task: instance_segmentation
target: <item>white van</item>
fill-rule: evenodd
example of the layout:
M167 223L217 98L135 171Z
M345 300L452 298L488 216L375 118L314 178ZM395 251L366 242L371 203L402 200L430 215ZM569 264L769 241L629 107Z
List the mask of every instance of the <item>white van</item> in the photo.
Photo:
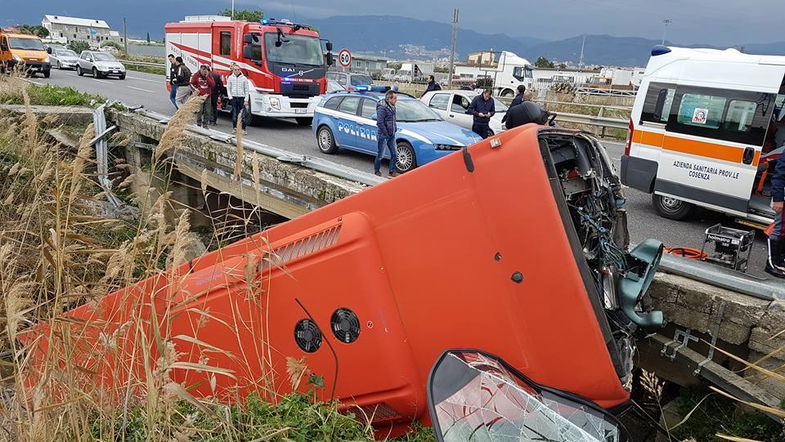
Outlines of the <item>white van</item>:
M773 168L771 162L779 156L774 142L775 122L785 116L783 105L785 98L785 56L764 56L743 54L733 49L722 50L671 48L656 46L653 51L641 83L632 112L628 143L621 161L621 179L624 184L653 195L653 203L658 214L667 218L680 219L687 217L696 205L737 217L747 224L762 228L773 221L774 213L770 206L770 181Z

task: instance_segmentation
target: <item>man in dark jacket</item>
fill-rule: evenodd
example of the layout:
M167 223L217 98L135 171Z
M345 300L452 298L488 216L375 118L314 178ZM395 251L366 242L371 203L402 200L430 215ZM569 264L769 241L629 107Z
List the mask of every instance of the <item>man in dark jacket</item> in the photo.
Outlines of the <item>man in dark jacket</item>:
M437 91L441 90L441 86L436 82L434 76L429 74L428 79L427 87L423 96L429 92L433 91Z
M768 273L779 278L785 278L785 266L782 265L785 260L785 226L783 223L783 210L785 198L785 156L780 156L775 166L775 171L772 178L771 187L772 202L771 206L775 212L775 220L773 228L768 236L768 255L765 270ZM783 146L774 146L778 148Z
M214 72L214 70L210 69L211 74L213 78L215 85L212 90L211 98L211 106L212 114L211 125L217 125L218 111L217 105L219 97L225 96L225 88L222 77L218 74Z
M172 53L168 55L169 68L170 100L176 109L180 108L179 107L176 100L177 96L177 91L178 87L176 79L177 73L177 68L178 68L175 57Z
M378 149L374 164L374 174L381 177L381 161L383 157L385 147L389 150L390 154L389 171L389 176L394 177L399 175L396 169L396 164L397 160L395 135L397 131L396 114L396 109L395 107L398 97L396 92L390 90L385 93L385 98L377 103L376 111L377 123L377 145Z
M473 124L472 131L476 133L484 139L490 137L490 129L489 125L490 119L495 113L495 103L491 96L491 92L489 89L485 89L482 94L475 97L472 101L466 113L473 115Z
M175 74L175 81L177 86L176 101L178 105L182 106L191 94L190 82L192 77L192 73L184 63L182 58L178 56L175 60L177 66Z
M512 109L513 107L518 105L525 101L526 101L525 96L526 87L523 85L518 85L517 90L518 94L514 98L508 109ZM501 123L505 123L508 120L509 110L504 116Z
M547 123L549 118L552 114L544 109L536 103L529 101L525 101L517 105L509 108L505 116L505 123L506 129L511 129L525 124L532 123L543 125Z

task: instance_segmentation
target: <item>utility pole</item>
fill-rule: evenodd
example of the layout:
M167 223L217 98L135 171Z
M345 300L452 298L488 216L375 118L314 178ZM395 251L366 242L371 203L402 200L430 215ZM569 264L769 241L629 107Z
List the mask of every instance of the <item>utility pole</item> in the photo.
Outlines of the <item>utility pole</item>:
M665 44L667 29L669 24L672 23L672 19L665 19L664 21L663 19L664 26L663 35L661 44L664 46Z
M586 38L586 34L584 34L583 37L580 55L579 62L579 69L583 69L584 63L584 53Z
M452 31L451 48L450 65L449 70L448 89L452 90L452 84L453 80L455 59L456 51L456 47L458 30L459 16L459 9L454 9L453 20L452 24L453 26Z
M124 39L123 37L124 45L124 52L127 57L128 54L128 42L127 25L127 21L125 17L123 19Z
M234 20L235 6L235 0L232 0L231 5L231 19Z

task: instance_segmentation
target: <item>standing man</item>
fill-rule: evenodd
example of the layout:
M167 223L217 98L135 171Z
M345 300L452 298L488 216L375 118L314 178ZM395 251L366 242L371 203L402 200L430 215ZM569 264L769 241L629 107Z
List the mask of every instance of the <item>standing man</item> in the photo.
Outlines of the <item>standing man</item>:
M783 209L785 205L785 156L781 155L777 161L771 183L771 189L772 201L771 206L775 212L775 221L772 228L767 229L768 239L768 253L765 271L770 274L776 277L785 279L785 226L783 223ZM785 127L783 127L782 120L778 118L777 124L778 128L775 138L775 150L785 145Z
M209 66L202 64L198 73L194 74L190 82L191 89L199 95L205 97L200 109L197 114L197 119L196 121L199 126L206 128L211 119L212 110L211 99L212 91L215 86L215 82L209 70Z
M169 63L169 72L170 94L170 100L176 109L179 109L179 107L176 100L177 96L177 91L178 87L176 79L177 73L177 68L178 68L175 57L172 53L167 56Z
M427 87L423 95L423 96L429 92L433 91L437 91L441 90L441 86L436 82L434 76L429 74L428 79Z
M490 129L489 125L490 119L495 113L495 104L492 98L490 89L485 89L482 94L475 97L472 101L466 113L473 115L473 124L472 131L478 134L484 139L490 137Z
M381 177L381 161L383 157L385 147L389 150L390 154L389 173L389 177L395 177L400 174L396 171L397 156L395 135L397 131L396 112L397 93L392 90L388 90L385 95L385 98L377 103L376 111L377 119L377 153L374 164L374 174Z
M212 115L210 123L213 125L217 124L218 113L218 109L217 105L219 97L223 96L225 92L226 88L224 86L223 80L220 74L215 73L212 69L208 67L212 77L215 85L212 90L211 97L211 105Z
M175 75L175 79L177 87L176 98L176 102L180 107L185 103L191 94L190 81L192 76L190 71L183 61L182 57L177 56L175 60L177 67Z
M511 107L515 106L522 103L524 101L526 101L525 97L526 87L523 85L519 85L517 88L517 94L514 98L510 106Z
M231 68L232 72L227 81L227 94L230 100L232 111L232 124L236 130L239 115L242 114L242 126L243 134L247 136L247 106L249 105L250 89L247 78L242 73L240 67L236 64L232 64Z

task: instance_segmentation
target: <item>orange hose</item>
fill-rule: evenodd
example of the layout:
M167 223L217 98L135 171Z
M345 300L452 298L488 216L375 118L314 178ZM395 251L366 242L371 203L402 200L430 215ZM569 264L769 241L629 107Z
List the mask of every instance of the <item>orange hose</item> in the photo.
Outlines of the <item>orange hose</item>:
M703 260L709 256L705 253L698 249L686 247L675 247L671 248L667 247L663 249L667 253L676 255L681 256L688 259L697 260Z

